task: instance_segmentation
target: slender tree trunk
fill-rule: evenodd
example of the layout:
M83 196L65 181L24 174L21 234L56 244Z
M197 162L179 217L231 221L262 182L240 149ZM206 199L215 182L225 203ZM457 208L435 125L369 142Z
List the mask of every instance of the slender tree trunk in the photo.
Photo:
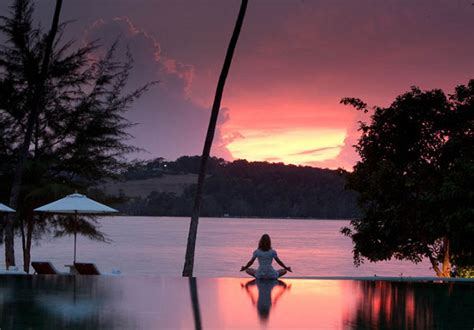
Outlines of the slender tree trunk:
M22 268L25 268L25 255L26 243L26 239L25 228L23 218L21 218L20 225L21 238L22 248L23 257L24 263L24 267Z
M30 146L32 139L36 121L44 105L44 100L43 95L45 88L45 83L47 79L50 61L53 50L54 40L57 33L59 22L59 18L62 4L62 0L57 0L51 28L48 35L44 52L42 65L39 74L38 78L34 86L34 91L32 99L30 103L31 109L28 117L24 139L19 151L19 157L13 179L9 203L12 208L18 208L18 204L25 166L28 156ZM15 266L14 241L14 228L13 223L16 215L12 214L7 219L5 229L5 261L7 270L11 266Z
M23 268L26 273L29 273L31 258L31 249L32 239L34 227L34 214L32 213L27 217L26 222L26 236L24 241L23 250Z
M187 246L184 266L182 275L190 278L193 274L194 258L197 233L201 205L203 188L206 172L206 168L213 140L225 83L230 67L243 22L248 2L248 0L242 0L239 12L235 26L227 51L222 69L217 86L210 119L202 155L200 162L200 167L197 186L187 242Z

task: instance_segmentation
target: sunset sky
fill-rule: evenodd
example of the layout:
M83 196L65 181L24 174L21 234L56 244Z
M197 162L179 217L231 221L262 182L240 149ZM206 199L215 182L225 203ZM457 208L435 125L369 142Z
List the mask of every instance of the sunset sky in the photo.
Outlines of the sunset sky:
M472 0L419 1L401 0L384 1L310 0L251 0L224 94L213 154L229 160L241 158L336 168L350 169L357 159L352 146L357 139L357 121L363 119L354 109L338 104L341 98L347 96L360 97L370 105L387 105L398 95L416 84L423 89L441 88L451 93L455 85L465 83L474 76L474 5ZM135 67L129 87L136 87L148 81L159 80L159 84L134 105L127 117L138 124L130 131L136 137L130 142L148 151L134 156L143 159L159 157L174 159L179 156L201 154L215 87L240 3L236 0L161 0L77 0L64 2L62 20L73 20L65 35L65 39L74 38L79 43L100 38L102 44L108 46L117 38L121 39L120 55L128 44L135 59ZM49 26L54 4L52 0L37 1L37 17L43 26ZM9 1L1 1L0 12L5 14Z

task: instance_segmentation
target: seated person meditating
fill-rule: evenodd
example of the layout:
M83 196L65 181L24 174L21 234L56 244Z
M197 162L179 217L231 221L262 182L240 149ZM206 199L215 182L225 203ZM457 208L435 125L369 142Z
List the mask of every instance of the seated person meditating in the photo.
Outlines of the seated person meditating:
M276 251L272 249L270 236L267 234L263 234L259 242L258 249L253 252L253 256L247 264L248 265L242 266L240 271L244 271L257 279L276 279L286 274L287 271L292 272L291 267L287 267L278 257ZM275 270L272 266L273 258L284 269ZM254 262L258 258L259 266L257 270L249 268Z

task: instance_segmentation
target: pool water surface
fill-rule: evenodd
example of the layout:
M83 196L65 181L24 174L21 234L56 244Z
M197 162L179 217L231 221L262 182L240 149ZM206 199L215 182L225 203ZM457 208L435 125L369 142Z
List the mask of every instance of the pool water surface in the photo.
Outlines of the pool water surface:
M284 279L280 281L253 281L243 278L185 278L137 276L46 276L2 275L0 279L0 329L7 329L215 329L271 329L290 328L323 329L472 329L474 325L474 283L454 283L383 281L292 279Z

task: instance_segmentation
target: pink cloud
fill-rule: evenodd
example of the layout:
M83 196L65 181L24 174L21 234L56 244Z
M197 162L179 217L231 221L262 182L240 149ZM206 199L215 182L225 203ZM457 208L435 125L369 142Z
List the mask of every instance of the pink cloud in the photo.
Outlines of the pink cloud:
M385 106L414 84L424 89L441 88L448 90L474 76L474 45L468 32L474 29L471 1L418 1L401 4L396 1L375 2L368 0L353 2L335 1L278 1L269 6L266 1L254 2L249 9L225 90L219 123L214 151L231 158L226 146L258 136L268 140L300 131L314 131L316 136L328 129L338 130L345 139L336 143L329 141L322 147L319 140L313 145L305 140L305 148L299 148L297 140L291 140L297 152L343 145L338 152L332 149L333 158L309 163L315 166L351 168L358 158L352 146L357 142L359 113L338 103L345 96L358 97L371 104ZM151 1L138 6L133 2L121 1L113 7L85 0L90 6L68 3L78 12L84 11L89 18L89 7L100 8L95 16L110 18L96 21L91 27L95 36L101 33L110 40L122 34L135 53L137 67L132 80L137 83L157 79L161 81L158 91L135 107L137 121L142 122L138 133L140 142L156 156L165 151L167 155L196 154L201 152L215 87L239 2L209 1L193 4L176 1ZM272 157L285 161L285 155L275 150Z
M126 45L131 51L134 61L134 66L129 80L131 88L135 88L148 82L158 80L159 85L139 100L132 111L127 114L137 125L132 129L132 133L135 137L133 143L147 150L147 154L137 155L141 157L156 157L160 156L171 159L185 154L189 155L200 154L204 140L210 110L199 105L192 101L189 96L189 91L192 85L194 76L194 68L192 64L183 63L164 52L158 40L150 34L142 30L127 17L116 17L110 20L98 19L85 30L83 38L85 42L99 39L101 44L108 46L118 39L121 46ZM229 119L228 109L223 109L215 136L215 143L212 154L229 159L233 156L225 149L230 137L224 137L219 127ZM106 48L102 48L101 53L96 55L101 57ZM119 57L123 55L124 50L117 52Z

